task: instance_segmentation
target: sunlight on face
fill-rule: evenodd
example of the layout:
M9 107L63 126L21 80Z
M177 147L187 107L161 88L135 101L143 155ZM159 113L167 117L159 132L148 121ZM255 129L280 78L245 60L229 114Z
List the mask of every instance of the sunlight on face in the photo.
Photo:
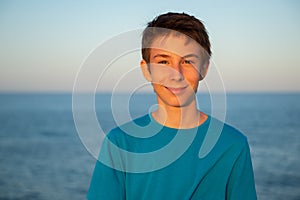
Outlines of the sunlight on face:
M183 35L179 35L169 34L169 35L157 37L151 45L150 56L150 65L149 69L154 89L160 99L165 102L169 102L175 105L185 105L195 98L195 93L198 87L198 83L200 79L200 67L203 62L202 49L199 44Z

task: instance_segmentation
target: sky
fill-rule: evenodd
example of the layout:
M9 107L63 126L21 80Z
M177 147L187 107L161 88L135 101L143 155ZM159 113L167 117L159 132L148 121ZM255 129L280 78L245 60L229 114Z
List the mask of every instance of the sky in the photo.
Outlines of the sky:
M175 12L185 12L202 20L207 27L212 45L212 62L217 68L225 89L230 92L300 92L300 86L300 47L300 1L295 0L237 1L203 1L199 0L183 1L178 0L128 1L86 1L80 0L76 1L56 0L47 1L31 0L22 1L14 0L0 0L0 92L71 92L79 70L95 49L110 40L129 31L144 28L146 24L156 16L170 11ZM98 83L97 91L110 91L118 79L110 78L117 75L122 76L116 67L104 75L105 83ZM126 59L136 67L139 65L139 55L136 51L132 58L124 58L118 65L126 65ZM135 79L128 74L120 90L125 90L135 84Z

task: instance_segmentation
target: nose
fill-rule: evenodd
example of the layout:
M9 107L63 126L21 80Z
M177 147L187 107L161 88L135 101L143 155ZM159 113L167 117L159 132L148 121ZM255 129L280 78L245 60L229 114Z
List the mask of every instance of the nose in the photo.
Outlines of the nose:
M183 80L182 69L181 64L179 63L174 63L170 68L170 79L173 80L178 81Z

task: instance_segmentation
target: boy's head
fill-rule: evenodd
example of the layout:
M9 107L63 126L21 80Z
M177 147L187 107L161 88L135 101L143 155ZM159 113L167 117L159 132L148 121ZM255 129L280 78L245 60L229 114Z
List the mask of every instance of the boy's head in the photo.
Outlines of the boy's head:
M142 55L143 59L141 62L142 71L145 78L150 82L151 82L158 99L158 103L177 107L187 106L194 102L199 82L201 80L205 77L209 64L209 59L211 54L209 38L204 25L196 18L183 13L168 13L159 16L149 23L146 29L144 30L142 40Z
M159 36L171 34L172 30L177 33L181 33L189 37L198 43L205 50L204 57L205 60L209 60L211 53L209 37L207 33L206 29L202 22L193 16L183 13L172 13L170 12L165 14L160 15L153 20L154 21L149 22L146 28L143 33L142 42L142 57L148 64L150 61L150 49L149 47L155 38Z

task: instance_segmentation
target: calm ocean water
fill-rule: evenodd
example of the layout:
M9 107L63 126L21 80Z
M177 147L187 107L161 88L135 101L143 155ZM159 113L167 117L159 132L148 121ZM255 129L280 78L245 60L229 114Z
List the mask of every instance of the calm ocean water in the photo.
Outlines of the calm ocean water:
M68 94L0 94L0 199L34 200L39 199L51 200L56 199L84 199L88 188L95 161L82 144L75 129L72 113L72 96ZM250 143L258 196L262 200L300 199L300 161L299 157L300 147L300 94L228 94L227 99L227 112L226 121L244 132ZM115 124L110 111L109 95L99 94L96 98L96 110L100 125L106 131L112 128ZM148 107L155 103L154 95L136 95L129 104L130 112L133 118L148 112ZM210 113L210 102L208 96L199 97L201 109Z

